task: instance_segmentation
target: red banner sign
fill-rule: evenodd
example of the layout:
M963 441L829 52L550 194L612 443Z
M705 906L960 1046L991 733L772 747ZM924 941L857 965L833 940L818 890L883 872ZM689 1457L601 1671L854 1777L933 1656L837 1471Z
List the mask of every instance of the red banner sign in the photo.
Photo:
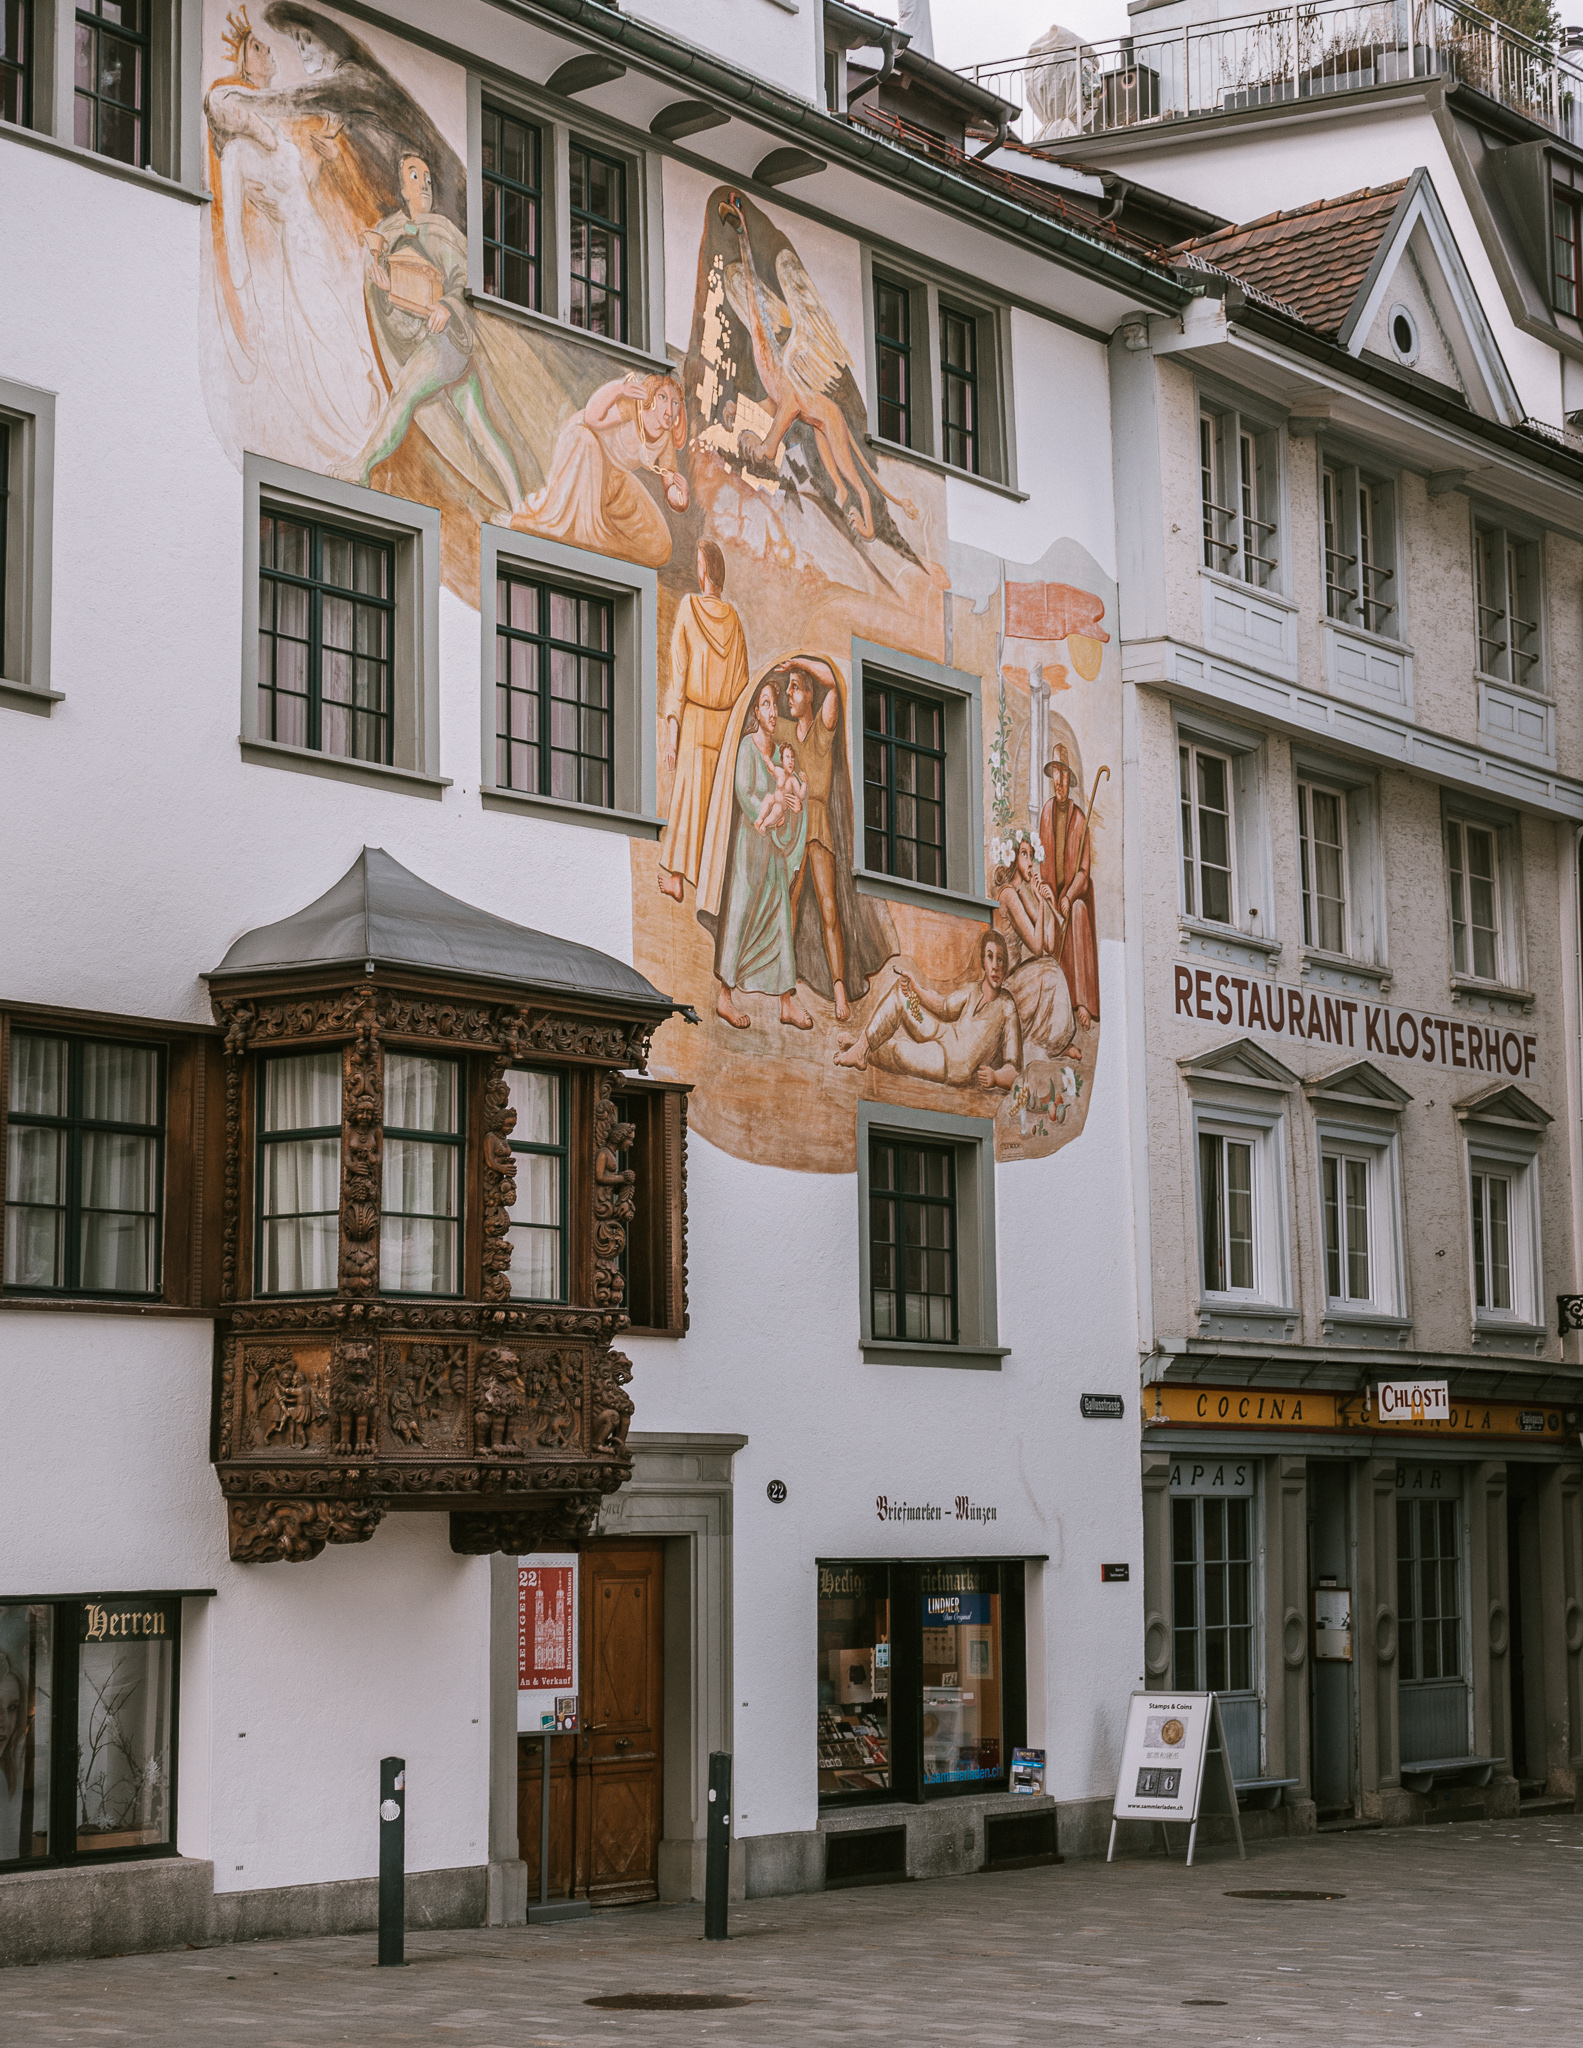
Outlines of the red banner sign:
M519 1564L519 1691L570 1690L574 1681L573 1643L576 1620L574 1566Z

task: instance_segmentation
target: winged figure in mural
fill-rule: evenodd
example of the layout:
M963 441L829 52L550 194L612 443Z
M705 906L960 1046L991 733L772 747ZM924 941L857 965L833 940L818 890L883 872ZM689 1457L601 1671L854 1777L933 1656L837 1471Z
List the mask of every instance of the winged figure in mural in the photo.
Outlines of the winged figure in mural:
M852 362L833 317L795 250L787 244L775 259L776 292L762 274L751 246L743 198L735 191L719 204L720 219L736 230L741 260L726 267L726 298L749 334L758 377L775 411L764 435L743 435L741 446L770 469L777 469L788 430L799 421L810 430L819 459L854 531L866 541L876 537L875 498L887 500L912 520L920 517L916 505L887 491L856 443L838 393Z

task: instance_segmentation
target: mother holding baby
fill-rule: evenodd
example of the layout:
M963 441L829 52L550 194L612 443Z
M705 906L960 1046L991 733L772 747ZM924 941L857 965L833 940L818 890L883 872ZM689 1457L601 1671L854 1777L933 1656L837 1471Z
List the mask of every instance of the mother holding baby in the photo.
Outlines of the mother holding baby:
M748 1029L752 1020L734 1001L734 990L778 995L781 1022L807 1031L813 1022L797 997L793 886L804 861L806 842L805 783L787 767L776 737L780 714L778 687L767 679L756 689L736 750L732 782L716 776L699 889L700 920L714 932L718 1016L735 1028ZM735 797L736 825L727 842L717 808ZM725 854L721 861L710 858L717 847Z

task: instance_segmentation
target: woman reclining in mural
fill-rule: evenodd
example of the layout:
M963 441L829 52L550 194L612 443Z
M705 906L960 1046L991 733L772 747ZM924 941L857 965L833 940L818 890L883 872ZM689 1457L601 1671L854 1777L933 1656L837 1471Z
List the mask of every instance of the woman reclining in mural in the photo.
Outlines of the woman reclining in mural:
M867 993L870 977L899 950L894 927L884 904L858 895L853 882L853 795L848 761L845 692L839 669L822 657L797 655L769 670L756 693L743 693L726 722L718 756L722 763L740 758L741 736L757 716L759 694L768 688L778 705L769 753L778 764L789 750L791 771L803 787L804 851L790 883L793 954L791 982L771 992L788 995L781 1021L808 1029L812 1021L794 995L798 979L833 1004L838 1020L850 1015L850 1004ZM732 1002L732 987L756 987L728 976L721 948L740 886L736 852L744 825L755 816L726 776L714 775L697 881L698 920L717 940L716 972L722 986L716 1012L726 1021L746 1029L752 1020Z
M637 477L646 470L658 479L668 505L676 512L688 508L689 486L676 464L676 452L685 444L686 430L681 387L666 371L646 376L635 372L600 387L560 428L547 481L510 522L520 529L658 569L671 559L671 534L667 519Z
M979 938L980 979L942 996L900 972L857 1038L841 1034L835 1064L855 1068L873 1067L903 1076L958 1087L975 1086L982 1091L1012 1089L1023 1059L1018 1007L1004 985L1009 963L1008 944L1001 933L989 928Z
M1029 1049L1042 1049L1052 1057L1065 1052L1076 1030L1071 997L1062 961L1063 927L1052 890L1039 871L1040 846L1028 833L1017 832L1012 865L997 867L994 873L996 896L1008 927L1008 949L1014 964L1006 979L1006 987L1016 1004L1023 1041Z

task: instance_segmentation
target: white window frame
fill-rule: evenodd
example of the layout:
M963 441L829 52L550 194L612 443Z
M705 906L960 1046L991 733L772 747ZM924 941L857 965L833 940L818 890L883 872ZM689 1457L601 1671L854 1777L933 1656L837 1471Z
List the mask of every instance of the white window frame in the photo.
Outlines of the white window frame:
M441 524L439 510L248 453L243 460L243 568L240 750L245 761L439 799L450 782L438 772L440 753L438 614L439 610ZM389 544L394 553L395 593L392 700L395 761L390 765L350 759L261 737L258 716L260 512L272 508L303 518L325 520Z
M860 1348L868 1363L962 1369L998 1370L1011 1351L999 1343L998 1322L993 1118L960 1116L864 1100L858 1103L857 1133L860 1317ZM949 1145L955 1156L955 1232L958 1337L954 1345L878 1338L873 1335L869 1204L871 1138L889 1134L903 1141Z
M1012 402L1012 357L1009 309L976 284L944 271L937 271L889 249L864 244L861 253L869 444L885 453L910 457L947 475L1013 492L1018 496ZM954 312L972 315L977 327L976 365L979 408L979 469L972 470L944 459L943 384L940 360L942 298ZM909 353L916 380L910 409L913 440L905 444L879 435L877 317L874 277L876 268L888 282L904 287L909 292Z
M1272 935L1274 891L1265 809L1263 738L1196 710L1180 709L1175 719L1179 912L1184 930L1218 936L1235 933L1259 953L1272 954L1280 950ZM1231 768L1229 795L1232 803L1232 922L1228 924L1206 918L1197 904L1189 908L1185 872L1190 851L1183 840L1181 789L1181 751L1186 748L1226 758Z
M1201 1310L1228 1310L1282 1311L1289 1305L1290 1291L1284 1160L1285 1118L1280 1108L1241 1104L1216 1096L1194 1101L1192 1123L1192 1168L1194 1180L1194 1216L1193 1273ZM1253 1285L1249 1288L1212 1289L1205 1283L1204 1248L1206 1219L1200 1143L1204 1137L1251 1146L1253 1249Z
M1361 967L1376 971L1374 979L1383 979L1386 972L1386 908L1380 844L1378 783L1373 776L1359 773L1358 765L1293 746L1294 834L1297 842L1302 943L1305 960L1323 967L1326 962L1348 971ZM1306 834L1311 839L1313 790L1339 798L1342 808L1342 834L1345 899L1342 948L1338 951L1322 947L1310 937L1309 890L1303 886L1305 854L1305 810L1308 815Z
M1300 775L1297 782L1299 870L1304 949L1337 954L1349 954L1353 922L1350 840L1347 793L1319 779ZM1338 840L1332 843L1338 858L1341 892L1339 899L1322 898L1318 885L1318 829L1315 819L1315 797L1329 798L1336 806ZM1323 903L1339 903L1339 944L1329 945L1322 943L1319 911Z
M1277 595L1285 593L1283 486L1280 428L1270 421L1200 393L1197 415L1197 459L1201 523L1199 553L1201 569L1252 590Z
M1475 507L1472 519L1472 554L1476 676L1483 680L1541 697L1548 695L1543 536L1500 515L1488 514ZM1525 557L1521 572L1527 579L1529 594L1520 601L1534 613L1525 623L1532 637L1525 648L1516 648L1511 627L1514 602L1512 556L1518 550ZM1487 558L1496 564L1494 580L1486 575Z
M199 0L150 0L148 123L150 128L150 164L130 165L77 144L75 140L75 0L34 0L29 120L26 126L4 125L6 136L26 140L122 179L177 188L179 196L203 198L205 150L202 114L202 44L203 8Z
M1221 748L1205 745L1184 737L1178 743L1178 785L1182 855L1181 889L1184 914L1201 922L1237 926L1239 904L1235 758ZM1228 916L1222 919L1209 916L1204 903L1202 835L1201 760L1216 760L1224 770L1226 809L1221 814L1226 820Z
M1321 571L1327 619L1345 630L1398 647L1404 644L1401 588L1399 498L1396 478L1363 467L1337 452L1322 453L1320 480Z
M1405 1320L1404 1253L1400 1151L1398 1135L1326 1118L1316 1119L1320 1269L1327 1321L1387 1319ZM1342 1248L1342 1293L1330 1292L1329 1247L1325 1197L1325 1161L1362 1163L1367 1175L1369 1294L1360 1298L1346 1292L1344 1235ZM1343 1173L1343 1217L1346 1211Z
M480 794L485 807L617 832L633 838L657 839L664 826L657 814L657 572L573 546L486 524L481 530L481 584L480 593L482 753ZM497 780L496 646L499 574L514 568L611 602L614 615L614 805L600 806L503 787Z
M675 370L665 351L664 234L661 155L611 119L556 96L527 93L516 80L473 72L467 78L468 299L484 309L603 351L623 364L660 372ZM541 306L535 310L484 290L482 129L484 99L541 130L540 269ZM597 335L570 322L569 150L574 140L603 156L622 159L628 170L627 258L629 274L626 338L618 339Z
M1526 957L1519 822L1516 815L1448 795L1443 802L1442 853L1448 922L1447 936L1452 988L1525 990ZM1470 936L1465 965L1458 962L1452 870L1452 842L1454 833L1461 851L1465 928L1471 932L1470 904L1468 900L1466 834L1468 827L1490 834L1495 859L1495 976L1476 973Z
M0 648L0 706L47 716L64 693L51 687L52 561L55 423L55 394L0 378L0 420L10 430L4 560L0 564L5 587L4 644Z
M1506 1142L1470 1124L1467 1139L1465 1208L1470 1304L1475 1328L1524 1332L1544 1332L1539 1305L1543 1299L1538 1177L1535 1154L1517 1142ZM1493 1177L1506 1180L1509 1189L1508 1256L1511 1285L1511 1305L1503 1310L1478 1303L1473 1224L1474 1180Z

